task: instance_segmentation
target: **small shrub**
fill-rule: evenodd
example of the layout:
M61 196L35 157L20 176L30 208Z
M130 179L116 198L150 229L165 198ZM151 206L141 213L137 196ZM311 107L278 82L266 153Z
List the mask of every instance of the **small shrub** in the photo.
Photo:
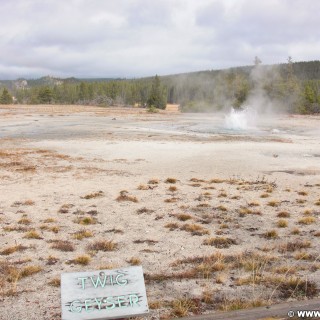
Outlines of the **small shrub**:
M118 246L119 245L111 240L99 240L101 241L96 241L87 246L88 250L97 251L105 251L105 252L109 251L113 251L117 249Z
M73 238L78 239L76 240L81 240L85 238L89 238L93 236L92 232L88 230L83 229L78 231L73 234Z
M286 228L288 226L288 222L286 220L282 219L280 219L279 221L278 219L277 226L277 227L282 228Z
M139 265L141 264L141 260L139 258L133 257L131 258L126 262L130 263L130 265L134 266Z
M280 202L276 200L271 200L273 201L270 201L266 204L269 206L274 207L278 207L280 204Z
M48 282L49 285L55 287L60 287L61 283L61 282L60 278L54 278Z
M282 218L289 218L290 217L290 213L286 211L282 211L278 213L277 216L277 217Z
M155 178L151 179L148 181L148 184L154 184L152 185L156 184L159 184L159 180Z
M97 223L97 219L93 217L89 216L85 217L79 217L74 220L74 222L79 224L82 225L90 225L95 224Z
M167 178L165 181L165 183L175 184L177 181L177 179L173 178Z
M22 269L20 274L22 278L23 277L26 277L32 275L41 271L42 271L42 268L40 266L30 265L32 266L27 266Z
M70 241L64 240L59 240L55 241L51 247L51 248L59 250L65 252L71 252L75 250L74 247L74 246Z
M25 246L20 245L16 245L11 247L6 248L1 251L0 252L1 255L9 255L15 252L26 250L28 248Z
M214 246L217 248L228 248L232 245L235 245L236 243L237 242L233 239L224 237L214 237L203 240L203 244L206 245Z
M91 260L90 256L86 255L81 255L70 261L72 263L82 265L87 265L89 264Z
M119 202L126 201L133 202L137 203L138 201L138 199L134 196L129 195L128 192L129 191L123 190L121 192L120 190L120 195L115 199Z
M209 234L209 231L201 226L196 224L185 224L181 226L180 229L191 233L192 235L196 235L201 236L207 234Z
M190 214L186 214L182 213L180 214L176 214L175 216L178 220L183 221L185 221L189 220L193 218Z
M99 192L94 192L86 195L80 198L84 199L88 199L86 200L91 199L101 197L105 194L104 193L103 191L97 191Z
M308 194L308 192L304 191L301 191L297 192L298 195L303 196L307 196Z
M34 230L31 230L29 231L25 234L23 238L30 239L43 239L38 232Z
M276 230L272 230L265 232L264 237L268 239L273 239L278 238L278 234Z
M312 224L316 222L316 218L308 216L306 217L304 217L300 219L299 220L298 222L299 224L308 225Z

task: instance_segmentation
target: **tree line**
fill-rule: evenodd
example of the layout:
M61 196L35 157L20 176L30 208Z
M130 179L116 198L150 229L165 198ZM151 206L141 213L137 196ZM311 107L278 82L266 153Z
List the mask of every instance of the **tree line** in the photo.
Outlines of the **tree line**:
M221 110L225 107L243 108L253 97L262 97L285 111L299 113L320 113L320 61L300 62L293 62L289 56L287 63L276 65L263 65L260 59L256 57L252 66L241 67L224 70L214 70L159 77L159 76L137 79L123 79L99 81L57 79L48 83L42 83L39 79L33 86L7 86L0 90L0 104L16 103L25 104L75 104L109 106L132 106L137 105L152 108L164 109L167 103L173 103L180 104L183 111L197 112Z

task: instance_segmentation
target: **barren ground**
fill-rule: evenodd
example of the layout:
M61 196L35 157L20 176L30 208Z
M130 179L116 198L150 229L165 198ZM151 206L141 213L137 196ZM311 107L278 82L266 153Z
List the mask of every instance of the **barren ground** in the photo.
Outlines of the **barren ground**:
M138 264L143 266L150 310L149 319L163 319L264 305L295 299L306 299L319 296L320 281L319 242L320 192L320 116L278 116L263 118L254 129L243 132L234 132L223 129L223 115L146 114L145 110L68 106L17 106L0 108L0 313L3 320L44 319L58 319L60 315L60 296L59 279L61 273L120 267Z

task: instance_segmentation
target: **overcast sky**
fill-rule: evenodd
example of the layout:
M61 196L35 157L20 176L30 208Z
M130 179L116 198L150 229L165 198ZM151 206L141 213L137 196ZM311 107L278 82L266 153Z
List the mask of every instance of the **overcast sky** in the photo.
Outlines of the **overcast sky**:
M235 66L252 64L256 55L266 64L285 62L289 54L294 61L309 60L320 60L320 1L314 0L80 0L0 0L0 79L31 78L49 75L61 77L135 77L181 73L190 71L225 68Z

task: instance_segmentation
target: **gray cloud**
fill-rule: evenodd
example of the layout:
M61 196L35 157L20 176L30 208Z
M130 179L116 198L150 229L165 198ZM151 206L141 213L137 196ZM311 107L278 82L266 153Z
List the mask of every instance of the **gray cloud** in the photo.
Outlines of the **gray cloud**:
M161 0L157 1L137 0L68 0L0 0L1 27L0 32L0 79L12 79L18 77L35 77L45 75L87 77L135 77L159 74L167 74L208 69L216 69L239 65L251 65L255 55L259 56L264 63L283 63L290 54L296 60L309 60L318 59L320 54L320 32L318 14L320 7L320 2L309 0L270 0L266 1L246 0Z

